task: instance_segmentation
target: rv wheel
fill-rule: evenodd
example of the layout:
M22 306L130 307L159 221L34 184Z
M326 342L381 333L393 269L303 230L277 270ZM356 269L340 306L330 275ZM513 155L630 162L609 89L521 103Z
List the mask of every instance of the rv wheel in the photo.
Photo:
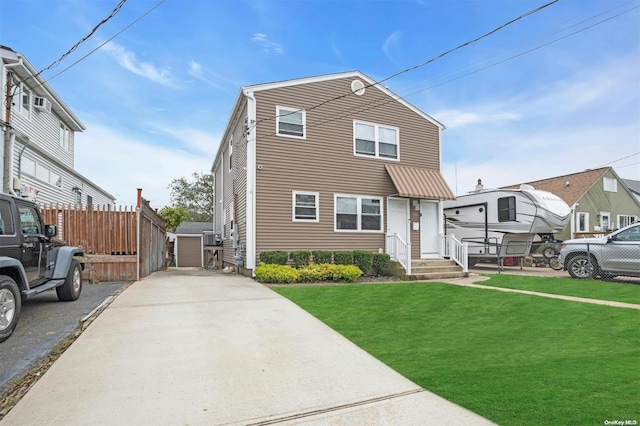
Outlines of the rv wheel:
M548 259L550 259L556 257L559 253L559 252L555 247L551 246L548 246L544 248L543 252L543 256Z

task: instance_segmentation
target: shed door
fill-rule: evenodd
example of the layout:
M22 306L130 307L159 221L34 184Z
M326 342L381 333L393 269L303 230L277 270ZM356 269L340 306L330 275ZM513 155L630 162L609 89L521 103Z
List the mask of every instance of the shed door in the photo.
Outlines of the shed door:
M200 235L194 236L176 236L176 243L177 246L176 267L202 267L202 258L203 254L202 239Z

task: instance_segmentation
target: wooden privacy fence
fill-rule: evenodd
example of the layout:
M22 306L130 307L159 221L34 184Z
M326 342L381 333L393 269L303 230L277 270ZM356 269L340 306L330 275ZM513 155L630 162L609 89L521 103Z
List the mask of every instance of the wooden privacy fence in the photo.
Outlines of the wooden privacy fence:
M164 267L165 249L165 222L149 205L148 201L142 199L138 208L128 207L97 206L86 208L69 205L41 205L40 210L44 223L57 225L57 237L64 240L68 245L81 247L85 254L85 277L92 282L109 281L126 281L137 280Z

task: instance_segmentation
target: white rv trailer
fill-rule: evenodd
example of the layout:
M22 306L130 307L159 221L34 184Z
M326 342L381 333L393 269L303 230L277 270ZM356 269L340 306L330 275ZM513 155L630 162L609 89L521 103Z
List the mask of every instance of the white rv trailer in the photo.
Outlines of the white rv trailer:
M484 189L444 202L443 211L445 218L445 234L454 236L464 243L468 243L469 260L472 265L480 258L499 258L528 256L535 236L562 232L570 220L571 209L561 198L549 192L535 189L529 185L521 185L520 189Z

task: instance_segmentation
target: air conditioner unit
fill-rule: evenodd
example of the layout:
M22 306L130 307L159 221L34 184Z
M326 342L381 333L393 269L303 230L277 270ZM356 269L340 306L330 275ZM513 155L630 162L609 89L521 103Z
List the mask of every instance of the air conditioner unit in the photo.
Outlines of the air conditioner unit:
M34 100L33 103L35 108L40 110L42 111L51 112L51 102L46 98L42 97L34 96Z

